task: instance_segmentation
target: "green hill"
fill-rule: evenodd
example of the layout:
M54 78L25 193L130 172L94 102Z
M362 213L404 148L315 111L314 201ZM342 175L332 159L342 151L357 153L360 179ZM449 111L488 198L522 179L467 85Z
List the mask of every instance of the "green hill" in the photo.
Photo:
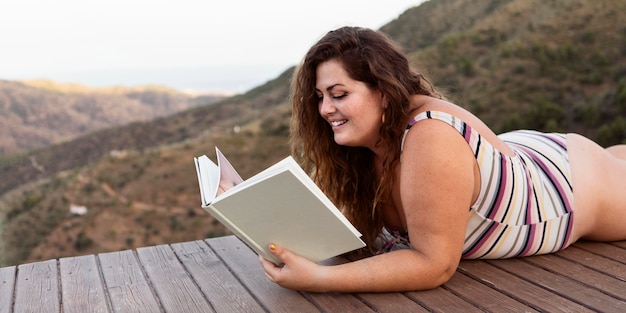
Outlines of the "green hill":
M426 2L422 6L410 9L382 29L400 42L411 54L414 64L419 65L433 77L436 84L445 88L453 100L471 110L499 132L519 128L527 128L551 131L578 132L593 138L604 146L623 142L626 137L626 122L623 117L626 112L626 25L623 18L626 13L626 2L605 0L596 1L482 0L473 1L439 0Z

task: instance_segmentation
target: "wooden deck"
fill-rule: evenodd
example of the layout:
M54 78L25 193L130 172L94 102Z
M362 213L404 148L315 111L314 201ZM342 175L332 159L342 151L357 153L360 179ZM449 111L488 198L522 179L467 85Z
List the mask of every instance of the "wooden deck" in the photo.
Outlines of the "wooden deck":
M486 261L463 261L454 277L443 286L433 290L418 292L371 294L317 294L296 292L282 288L268 281L261 268L256 254L235 237L229 236L196 241L140 248L133 250L65 258L0 268L0 313L11 312L373 312L537 312L626 312L626 241L609 244L581 242L557 254L508 260Z

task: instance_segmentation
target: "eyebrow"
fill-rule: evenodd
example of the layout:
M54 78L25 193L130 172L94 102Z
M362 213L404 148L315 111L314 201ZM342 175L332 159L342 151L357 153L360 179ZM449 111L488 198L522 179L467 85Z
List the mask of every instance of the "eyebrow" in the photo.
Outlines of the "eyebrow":
M335 83L337 84L334 84L326 88L326 91L330 92L333 89L338 86L346 86L344 85L339 83ZM316 87L316 91L319 91L318 87L317 89Z

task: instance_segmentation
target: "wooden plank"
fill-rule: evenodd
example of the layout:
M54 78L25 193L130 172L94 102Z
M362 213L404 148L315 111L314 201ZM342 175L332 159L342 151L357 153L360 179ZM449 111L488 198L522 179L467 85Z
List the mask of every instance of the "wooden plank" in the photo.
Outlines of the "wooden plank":
M221 312L235 311L240 312L317 312L321 311L368 312L484 311L491 312L549 311L556 312L626 311L626 241L610 243L580 242L556 254L517 259L485 261L462 261L455 276L442 287L428 291L401 293L322 294L295 292L272 283L266 278L258 261L258 256L234 236L137 249L137 254L130 250L103 254L60 259L0 268L0 313L17 312L104 312L108 309L117 312L209 312L215 310Z
M593 253L594 253L605 257L609 259L614 260L623 264L626 264L626 249L611 244L600 242L580 241L582 242L578 242L573 246Z
M302 294L313 303L324 311L330 310L334 309L341 312L373 312L369 305L360 297L354 294L346 293L307 293L303 292ZM326 266L339 265L350 261L347 258L340 256L325 260L319 263Z
M169 245L157 245L159 246L138 248L137 251L139 259L145 270L163 307L166 312L213 312L213 309L207 300L181 264L179 262Z
M579 248L575 246L571 246L566 249L559 252L558 255L574 262L582 263L583 265L601 272L621 280L626 280L626 266L621 263Z
M612 242L609 244L615 245L613 246L619 247L623 249L626 249L626 241L618 241L616 242Z
M526 262L522 259L506 259L508 260L488 261L492 265L530 281L563 297L571 300L596 311L605 312L626 312L626 302L620 301L601 292L596 289L585 286L567 277L550 272Z
M149 283L143 273L135 255L131 250L99 254L98 259L100 263L103 278L110 299L111 309L114 312L142 312L149 313L162 311L156 298L151 289Z
M424 312L430 312L417 303L401 293L360 293L355 295L358 299L377 312ZM341 256L329 259L319 263L323 265L336 265L348 262L351 262L348 258ZM352 257L351 260L356 261L362 257Z
M185 267L217 312L264 312L263 308L256 301L239 281L228 269L206 243L202 241L180 243L171 245L174 251Z
M626 301L626 281L621 280L589 268L581 264L561 257L557 255L542 255L526 258L526 261L541 267L549 271L568 277L586 285L591 286L622 301Z
M43 312L47 313L56 312L60 312L59 289L57 262L56 260L49 260L40 262L24 264L18 266L15 297L14 312Z
M309 299L325 312L328 312L335 309L339 312L375 312L360 299L353 294L347 293L302 293Z
M0 313L7 313L12 312L13 297L15 288L16 270L17 269L14 265L13 266L0 268Z
M67 313L78 312L76 313L91 312L108 312L106 300L103 285L96 261L95 255L87 255L85 256L62 258L60 260L61 296L63 307L63 312Z
M265 309L271 312L320 312L318 308L300 293L283 288L269 281L262 269L258 256L247 246L234 236L225 236L206 240L207 243L220 258L229 269L246 287ZM339 312L342 310L329 310Z
M483 312L479 308L468 302L442 287L440 287L429 290L405 293L407 296L433 312L462 312L466 313L475 312Z
M362 293L357 295L360 298L377 312L382 312L380 313L388 312L392 313L399 312L410 312L414 313L427 312L431 312L402 293Z
M537 312L533 308L514 299L480 282L469 277L461 272L457 272L443 287L458 295L467 301L473 304L482 310L489 312Z
M593 311L579 304L555 294L547 290L489 264L485 261L473 260L467 260L460 263L459 267L459 271L493 288L506 295L530 306L540 311L555 312L593 312ZM498 259L496 262L503 261Z

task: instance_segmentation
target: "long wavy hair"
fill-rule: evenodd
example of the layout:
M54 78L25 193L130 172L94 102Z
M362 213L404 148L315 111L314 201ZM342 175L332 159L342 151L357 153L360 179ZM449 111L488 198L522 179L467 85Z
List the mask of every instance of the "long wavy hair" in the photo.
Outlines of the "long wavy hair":
M405 128L406 116L409 111L411 94L420 94L443 98L427 78L412 71L407 58L399 46L383 33L359 27L343 27L329 32L312 46L294 73L291 84L291 101L293 107L290 138L292 154L311 173L314 180L363 235L363 240L371 247L384 226L380 208L390 201L394 182L393 169L400 159L401 140ZM335 58L340 61L350 78L363 82L371 88L380 90L388 103L381 119L379 142L386 150L381 177L376 174L373 152L367 148L342 146L335 143L332 129L318 111L318 98L316 94L316 69L321 63Z

